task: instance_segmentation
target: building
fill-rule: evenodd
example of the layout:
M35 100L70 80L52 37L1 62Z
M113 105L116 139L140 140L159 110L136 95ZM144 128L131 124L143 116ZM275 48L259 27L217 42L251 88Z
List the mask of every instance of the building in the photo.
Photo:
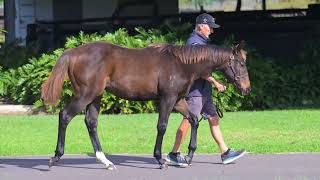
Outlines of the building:
M28 40L33 38L40 33L54 34L57 28L64 30L62 32L85 30L90 30L94 31L101 30L108 28L109 23L116 24L131 18L133 24L138 21L143 21L138 17L146 17L155 18L163 15L174 14L179 14L178 1L170 0L89 0L10 0L4 0L5 18L5 28L8 32L6 35L6 42L11 42L16 39L20 39L24 45Z

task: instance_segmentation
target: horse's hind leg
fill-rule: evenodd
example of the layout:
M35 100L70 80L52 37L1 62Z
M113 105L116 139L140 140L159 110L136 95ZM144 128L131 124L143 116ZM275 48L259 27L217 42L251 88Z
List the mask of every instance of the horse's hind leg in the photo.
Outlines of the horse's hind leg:
M161 152L163 137L165 133L167 127L168 121L169 116L176 102L177 98L174 96L170 96L168 97L162 97L160 100L160 106L159 117L157 127L158 132L157 134L156 143L154 149L154 156L160 165L160 169L166 169L167 167L167 165L165 163L164 159L162 159L162 154Z
M190 165L192 161L194 153L197 147L197 130L199 125L198 118L195 116L190 116L193 118L188 119L191 125L191 132L189 145L188 147L189 151L187 156L185 156L185 158L186 162Z
M197 147L197 131L199 124L197 117L190 112L188 108L188 105L185 99L180 99L176 104L174 108L178 111L185 117L188 119L191 125L191 133L189 145L188 147L189 151L188 155L186 156L185 157L186 162L190 165L192 161L194 153Z
M100 104L101 100L101 96L98 96L93 102L88 105L86 110L85 117L85 123L87 127L88 131L96 156L97 160L98 160L104 164L106 165L107 169L111 170L116 169L116 168L112 162L111 162L107 159L102 151L97 132L98 120L97 118L99 114Z
M55 156L50 159L49 163L49 167L53 166L56 162L58 162L63 155L64 154L65 138L66 129L69 123L75 115L76 115L84 109L88 103L88 101L86 98L78 97L74 97L68 105L68 106L61 111L60 110L59 117L58 138L56 147Z

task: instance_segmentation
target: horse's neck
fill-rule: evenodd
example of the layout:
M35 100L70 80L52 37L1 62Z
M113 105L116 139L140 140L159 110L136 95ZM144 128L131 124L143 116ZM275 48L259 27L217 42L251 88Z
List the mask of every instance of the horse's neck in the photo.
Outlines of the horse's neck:
M213 66L213 70L218 71L222 71L224 68L225 70L225 68L228 63L229 60L226 56L225 58L221 58L215 62Z
M196 79L197 79L205 75L206 74L210 74L212 69L212 65L210 61L208 60L197 63L189 64L185 64L183 65L184 69L185 72L190 75L191 78Z
M217 58L217 59L210 61L211 60L206 60L199 63L187 64L184 65L184 69L186 73L192 75L190 76L196 79L202 77L206 75L212 75L210 74L214 71L223 71L223 70L227 64L228 60L227 58Z

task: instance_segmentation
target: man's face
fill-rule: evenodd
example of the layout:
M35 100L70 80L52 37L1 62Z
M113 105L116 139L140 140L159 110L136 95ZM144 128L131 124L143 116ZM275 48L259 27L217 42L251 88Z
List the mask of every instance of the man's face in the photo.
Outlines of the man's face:
M214 29L212 27L208 27L210 26L206 24L201 24L200 27L200 33L206 37L209 37L210 34L214 33Z

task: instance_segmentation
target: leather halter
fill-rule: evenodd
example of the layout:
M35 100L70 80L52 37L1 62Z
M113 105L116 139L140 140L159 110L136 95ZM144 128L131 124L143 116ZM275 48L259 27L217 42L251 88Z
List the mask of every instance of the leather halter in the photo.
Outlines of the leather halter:
M235 58L233 54L229 56L231 57L230 58L228 62L228 65L232 72L234 76L233 81L235 81L239 80L239 79L244 77L248 75L248 73L247 73L240 75L236 75L236 73L232 65L231 66L231 61L235 61L233 60L238 61L240 60L235 60Z

